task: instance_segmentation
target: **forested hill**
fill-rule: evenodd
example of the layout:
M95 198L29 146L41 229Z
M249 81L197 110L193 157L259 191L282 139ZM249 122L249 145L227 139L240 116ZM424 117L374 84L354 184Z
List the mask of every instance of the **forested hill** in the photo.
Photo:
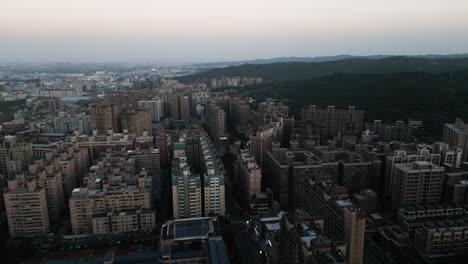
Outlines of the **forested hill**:
M187 83L192 82L198 79L205 79L220 78L224 76L234 76L261 77L266 81L301 80L338 73L380 73L411 72L418 71L434 73L456 71L461 69L468 68L468 58L444 59L432 59L408 57L392 57L380 59L369 59L357 58L323 62L311 62L307 63L299 62L278 63L264 64L244 64L244 65L213 69L177 78L180 82Z
M221 67L236 66L244 64L266 64L270 63L291 62L319 62L332 61L355 58L374 59L379 59L391 57L395 57L395 55L375 55L363 56L347 55L343 54L343 55L326 56L308 57L278 57L267 59L258 59L237 61L233 61L213 62L193 64L191 66L202 68L216 68ZM438 59L447 58L445 59L463 58L467 58L468 54L463 54L433 55L427 54L429 55L404 55L407 57L417 58Z
M313 104L324 106L329 105L335 105L339 107L355 106L366 111L365 116L367 120L381 119L385 121L406 120L410 117L424 120L427 133L432 133L436 136L441 135L443 123L454 121L455 117L468 118L468 69L449 73L406 72L373 74L369 73L359 74L337 74L305 80L288 81L276 82L238 88L242 96L253 96L260 100L270 97L280 99L289 99L295 103L290 105L291 111L298 115L301 108Z

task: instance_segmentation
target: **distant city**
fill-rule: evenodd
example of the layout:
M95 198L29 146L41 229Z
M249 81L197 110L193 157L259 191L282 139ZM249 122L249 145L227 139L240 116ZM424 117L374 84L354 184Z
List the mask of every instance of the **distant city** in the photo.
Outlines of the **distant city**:
M465 263L468 256L468 128L466 107L468 80L467 55L404 57L379 56L363 57L337 56L320 59L286 58L237 63L233 62L177 66L114 64L92 64L4 65L0 67L0 248L3 263L290 263L324 264ZM440 87L445 97L438 96Z

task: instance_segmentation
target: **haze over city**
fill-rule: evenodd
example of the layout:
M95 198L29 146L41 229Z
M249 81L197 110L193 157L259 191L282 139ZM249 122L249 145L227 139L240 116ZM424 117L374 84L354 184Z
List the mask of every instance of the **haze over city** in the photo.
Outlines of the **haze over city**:
M182 63L267 58L285 56L318 56L344 54L361 55L385 54L392 55L407 55L464 53L468 44L468 2L461 0L374 1L370 0L346 1L341 0L321 1L294 0L290 1L243 0L235 1L184 1L180 0L164 1L85 0L81 1L39 0L4 0L0 5L2 12L0 19L0 61L5 62L149 62Z

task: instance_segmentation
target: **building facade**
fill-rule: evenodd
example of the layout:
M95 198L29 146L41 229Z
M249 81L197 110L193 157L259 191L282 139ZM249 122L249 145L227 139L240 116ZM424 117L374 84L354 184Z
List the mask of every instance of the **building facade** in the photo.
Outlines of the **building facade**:
M148 232L154 230L156 213L154 207L152 199L153 179L146 171L141 171L137 174L135 170L135 161L126 157L122 153L117 152L113 153L107 153L94 165L90 169L84 178L82 187L74 189L69 200L70 215L72 228L72 233L77 234L91 233L98 234L105 234L132 231L141 231Z
M114 132L120 132L120 117L119 113L120 109L119 105L104 101L100 102L91 104L90 107L91 120L92 124L92 129L97 131L99 135L100 134L106 134L111 130Z
M28 142L19 141L15 136L6 136L1 140L0 149L0 187L5 185L5 181L9 178L14 177L18 173L20 173L26 170L28 165L31 161L33 157L32 144Z
M179 155L173 160L173 164L171 172L172 176L172 196L173 216L175 219L192 217L198 217L202 216L202 184L200 176L191 172L184 152Z
M395 165L394 178L393 176L392 201L394 208L410 205L423 204L440 203L442 194L443 184L445 169L427 161L417 161L410 164L401 164Z
M364 111L358 110L353 106L349 106L347 110L337 109L333 106L329 106L325 109L321 109L314 105L310 105L309 108L304 108L302 111L302 121L311 123L313 126L321 128L321 138L324 140L332 138L339 133L348 132L362 132L364 121Z
M427 161L440 166L441 154L436 154L430 153L429 149L418 149L416 154L409 154L403 150L395 150L393 155L386 157L385 173L384 190L386 195L391 195L393 189L393 185L394 171L396 165L401 164L410 164L417 161Z
M5 207L6 211L10 236L14 238L29 237L39 235L44 235L50 232L50 227L46 197L46 191L44 187L39 186L38 182L34 179L27 180L24 176L19 176L14 179L8 181L8 187L4 194Z
M162 100L158 98L158 99L147 100L143 100L138 102L138 106L144 108L150 109L151 116L151 120L154 121L159 121L164 115L163 101Z
M261 170L255 159L251 154L244 150L237 153L237 158L235 164L236 176L239 182L241 191L241 197L245 205L247 205L256 193L261 192L261 179L262 177Z
M346 259L348 263L363 263L365 224L366 220L365 213L352 203L348 198L348 191L343 187L327 183L317 182L310 180L306 183L305 190L304 210L310 215L315 215L324 217L324 233L333 240L341 240L346 242Z
M120 115L121 121L121 125L122 129L125 129L137 136L143 136L143 132L147 132L148 136L152 134L151 118L151 114L149 109L143 108L126 108L121 111Z
M463 152L463 161L468 161L468 124L464 124L463 120L457 118L453 124L445 124L444 127L442 141L447 144L451 147L455 147L461 149Z

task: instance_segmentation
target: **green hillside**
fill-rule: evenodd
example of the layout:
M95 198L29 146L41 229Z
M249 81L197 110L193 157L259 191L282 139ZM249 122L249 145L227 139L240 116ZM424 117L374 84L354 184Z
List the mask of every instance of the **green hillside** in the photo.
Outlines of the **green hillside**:
M220 78L224 76L239 76L262 77L266 81L273 81L296 80L306 79L338 73L385 73L421 71L434 73L456 71L461 69L468 68L468 58L444 59L432 59L408 57L391 57L380 59L369 59L357 58L323 62L311 62L307 63L301 62L276 63L266 64L249 64L209 70L190 75L177 78L180 82L188 83L200 79Z
M468 69L453 73L437 73L411 72L376 74L337 74L304 80L267 83L260 85L243 87L238 90L244 96L252 96L260 100L270 97L280 99L289 99L293 102L290 106L292 112L299 116L301 108L313 104L324 106L329 105L334 105L338 107L345 107L349 105L354 105L358 108L366 111L365 116L367 120L381 119L385 121L406 120L410 117L423 119L427 134L437 136L441 135L443 123L453 122L455 117L460 117L468 119L468 76Z

